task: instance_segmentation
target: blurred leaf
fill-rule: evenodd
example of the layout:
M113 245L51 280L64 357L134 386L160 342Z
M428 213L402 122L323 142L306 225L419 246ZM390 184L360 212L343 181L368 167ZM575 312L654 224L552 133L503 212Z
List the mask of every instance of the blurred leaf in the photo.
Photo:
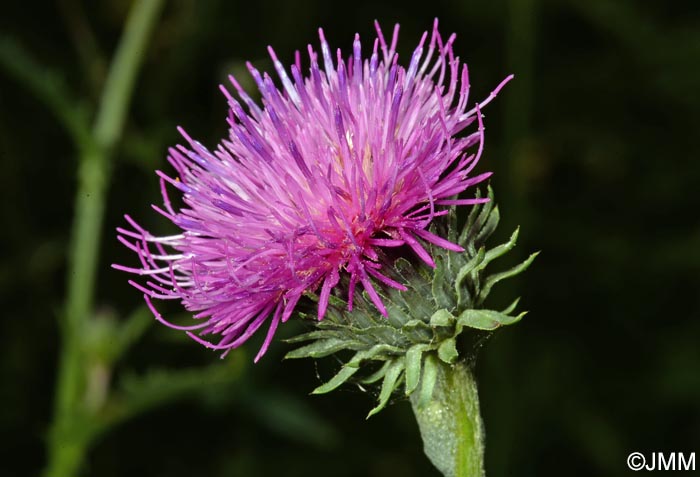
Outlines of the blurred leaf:
M95 360L111 369L114 363L141 337L154 321L150 312L145 306L141 306L124 320L119 320L115 315L114 311L108 309L98 312L91 320L87 320L82 333L82 337L88 360Z
M118 389L108 402L100 416L106 427L115 425L158 406L183 398L211 392L214 387L230 384L241 378L244 367L241 359L230 359L201 368L193 368L177 370L156 369L141 375L128 374L120 381Z
M634 55L634 59L646 65L646 70L651 72L656 83L657 89L681 105L692 105L697 107L700 103L700 97L695 86L700 82L700 68L689 68L684 59L697 58L700 53L700 38L697 34L697 26L693 29L679 28L664 28L660 22L643 8L639 8L636 2L628 0L620 0L613 2L599 1L581 2L573 0L567 0L568 6L586 18L597 27L602 28Z
M249 388L241 397L241 406L252 413L257 419L272 431L291 440L326 450L336 447L341 442L341 437L338 431L325 419L317 412L308 399L278 389L270 390L255 388Z
M0 37L0 68L31 92L35 98L48 107L71 136L77 146L85 149L89 148L92 143L88 110L85 104L77 100L58 73L41 65L34 59L13 39L6 37Z
M155 321L151 313L145 305L139 307L130 314L119 326L115 337L113 355L113 360L115 361L122 357L131 346L136 343L151 326Z

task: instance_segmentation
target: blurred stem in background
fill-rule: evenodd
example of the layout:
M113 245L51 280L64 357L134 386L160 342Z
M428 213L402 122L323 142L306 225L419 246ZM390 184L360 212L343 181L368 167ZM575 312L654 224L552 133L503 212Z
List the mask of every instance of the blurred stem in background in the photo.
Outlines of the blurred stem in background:
M138 0L133 4L103 88L91 135L77 144L79 152L78 187L75 199L75 212L70 244L66 304L61 323L62 344L55 398L54 420L49 441L49 461L46 471L47 476L58 477L75 475L81 463L94 432L95 423L84 422L87 402L94 408L100 404L86 395L86 390L106 396L105 387L109 385L107 371L100 373L107 381L101 386L87 386L88 360L84 359L86 330L93 318L93 304L95 281L106 196L111 170L111 158L114 148L121 136L136 77L142 63L148 40L165 0Z

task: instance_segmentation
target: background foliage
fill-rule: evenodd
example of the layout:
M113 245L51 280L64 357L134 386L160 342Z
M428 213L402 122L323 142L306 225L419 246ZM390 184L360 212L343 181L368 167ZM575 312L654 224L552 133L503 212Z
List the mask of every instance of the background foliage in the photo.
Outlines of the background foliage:
M436 15L444 32L457 31L456 52L470 64L474 100L482 98L510 71L517 77L488 110L485 168L495 170L494 185L504 220L502 235L520 223L523 232L512 263L538 248L544 251L524 277L502 288L502 297L520 294L530 314L518 325L498 332L482 351L477 368L487 435L486 468L490 476L628 475L624 459L630 451L700 451L700 193L700 151L696 135L700 127L700 7L696 1L544 0L353 2L344 6L319 0L285 1L169 0L155 28L135 90L123 137L115 150L98 273L96 306L100 323L119 322L141 306L141 299L108 264L133 260L111 232L129 211L154 230L168 231L147 204L160 201L153 169L165 166L165 148L178 142L177 124L211 147L225 132L226 105L217 87L231 71L243 80L245 58L271 71L264 47L270 43L287 62L295 49L316 42L316 28L323 25L332 44L347 51L356 30L367 40L373 35L372 20L402 23L400 50L404 59ZM220 363L217 355L160 326L132 330L136 342L110 375L122 396L138 396L100 438L88 455L85 475L218 476L249 475L436 476L420 449L420 439L407 402L401 400L368 421L363 420L374 399L355 387L323 397L306 395L335 370L324 363L280 361L289 346L278 341L259 365L251 364L256 342ZM2 234L0 354L0 475L36 476L45 464L59 347L57 314L64 301L68 241L76 182L76 149L49 109L42 90L64 90L58 108L80 117L97 99L131 2L62 0L55 2L4 2L0 25L0 52L7 57L0 72L0 137ZM91 330L100 350L118 338ZM12 68L29 64L31 80L17 80ZM300 331L291 324L282 330L288 336Z

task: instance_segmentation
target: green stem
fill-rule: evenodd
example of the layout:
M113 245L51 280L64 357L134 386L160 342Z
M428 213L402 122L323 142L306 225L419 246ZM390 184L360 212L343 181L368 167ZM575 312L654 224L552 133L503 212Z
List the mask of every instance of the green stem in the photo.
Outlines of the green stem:
M124 32L112 62L101 98L90 141L80 145L80 162L68 267L68 283L65 313L61 324L62 344L56 388L54 417L49 444L49 461L45 474L52 477L75 476L84 456L92 434L81 429L88 421L82 400L88 366L83 359L82 335L91 315L106 196L111 168L111 158L114 147L121 136L137 73L142 63L148 39L165 0L137 0L129 12Z
M440 363L432 398L430 402L424 406L420 406L418 393L412 393L411 398L412 407L418 423L424 445L424 451L433 464L446 477L483 477L484 435L482 420L480 414L478 394L475 380L471 370L467 364L461 363L452 366Z

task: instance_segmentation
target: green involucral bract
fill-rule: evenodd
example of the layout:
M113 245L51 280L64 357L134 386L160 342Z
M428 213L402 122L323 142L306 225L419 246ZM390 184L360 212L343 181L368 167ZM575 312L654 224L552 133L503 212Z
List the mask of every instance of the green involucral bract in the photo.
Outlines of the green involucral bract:
M357 294L352 312L347 312L347 303L337 296L331 296L327 313L323 321L317 322L310 316L302 313L302 317L314 321L314 330L287 340L292 343L308 343L287 354L286 358L320 358L341 352L354 352L334 377L314 390L315 395L330 392L350 380L363 384L381 383L377 405L369 413L368 418L383 409L394 392L403 385L405 396L411 396L418 406L425 406L431 402L440 364L453 365L466 360L473 351L460 349L458 337L466 337L471 332L474 337L517 322L524 316L526 312L516 313L517 299L506 310L485 309L483 304L494 285L525 270L537 256L536 252L514 268L496 273L487 272L487 265L512 249L518 238L517 229L507 242L487 250L485 244L496 228L500 218L498 208L493 201L493 192L489 186L488 195L491 201L473 208L459 236L455 209L451 210L444 224L434 232L465 248L465 252L454 252L427 244L437 267L433 269L422 263L418 265L410 263L404 258L394 259L392 278L406 285L407 291L384 287L379 292L388 312L388 317L381 316L365 293Z

